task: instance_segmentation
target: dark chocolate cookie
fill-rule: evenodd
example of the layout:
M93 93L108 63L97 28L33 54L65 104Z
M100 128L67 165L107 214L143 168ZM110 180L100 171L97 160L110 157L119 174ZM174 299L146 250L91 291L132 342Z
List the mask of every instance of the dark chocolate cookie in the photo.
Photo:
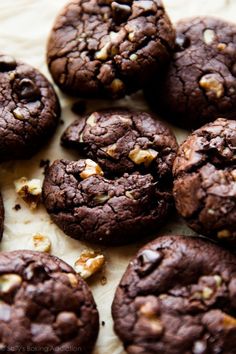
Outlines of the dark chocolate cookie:
M84 354L90 353L98 334L98 313L91 293L87 285L74 271L71 267L56 257L37 252L25 251L15 251L0 253L0 339L1 351L19 353L73 353L78 352Z
M178 212L184 217L190 227L201 234L234 242L236 242L236 120L217 119L216 121L205 126L193 132L180 147L173 168L175 180L174 181L174 195Z
M43 198L46 208L53 220L65 233L74 238L82 240L110 245L116 245L123 244L137 240L155 230L164 220L172 206L172 176L171 172L173 161L176 155L177 145L175 138L171 132L159 122L146 113L137 113L124 110L107 111L95 112L79 120L69 127L63 137L63 142L76 147L98 162L98 164L90 159L75 161L56 160L46 173L43 188Z
M103 170L110 174L114 175L137 171L143 172L147 171L157 175L159 179L163 178L167 179L171 177L171 172L173 161L176 155L177 146L175 137L165 125L147 113L143 112L139 112L123 109L112 109L92 113L77 120L66 130L62 137L62 141L63 145L77 149L79 153L83 153L88 157L96 160Z
M231 354L236 353L236 267L236 259L233 254L204 239L178 236L167 236L158 239L142 248L130 263L120 283L115 295L112 310L115 326L115 330L124 344L125 348L129 354L208 354L212 353Z
M176 52L167 74L164 78L163 83L155 89L155 81L152 88L147 90L146 96L151 101L153 108L175 124L187 128L197 128L206 123L214 120L219 117L235 118L236 112L236 25L219 19L205 17L207 18L195 18L182 21L177 24Z
M65 92L76 95L103 97L120 97L135 91L143 86L155 72L160 71L168 62L174 47L175 32L160 0L119 0L115 1L99 0L75 0L70 2L62 11L57 18L49 39L47 57L49 69L57 85Z
M1 240L3 232L4 214L4 207L2 197L0 192L0 240Z
M0 162L13 159L21 159L31 157L43 144L48 137L52 134L56 127L60 113L60 108L58 100L53 88L46 78L36 69L26 64L16 61L13 57L6 55L0 55L0 83L1 87L0 96Z

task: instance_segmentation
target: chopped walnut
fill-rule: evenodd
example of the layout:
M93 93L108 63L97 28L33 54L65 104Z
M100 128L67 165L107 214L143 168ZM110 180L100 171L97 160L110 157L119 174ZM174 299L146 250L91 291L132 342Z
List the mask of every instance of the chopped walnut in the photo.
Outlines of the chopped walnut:
M152 149L145 149L147 150L142 149L138 146L137 146L132 150L131 150L129 154L129 158L136 164L138 165L143 163L146 167L149 166L152 161L157 157L158 153L158 152Z
M91 114L88 118L86 122L86 124L90 125L92 127L96 126L96 117L97 117L96 113L92 113L94 114Z
M236 318L233 317L229 315L225 314L224 313L223 324L226 327L236 327Z
M25 118L20 108L18 107L15 109L14 109L13 113L14 117L18 119L19 120L25 120Z
M225 229L226 230L222 230L217 233L217 237L221 239L222 238L229 238L233 235L232 234L230 231Z
M73 288L77 287L78 283L78 280L75 274L71 273L68 273L66 274L72 287L75 287Z
M208 45L212 44L216 36L216 35L214 31L210 29L206 29L203 33L203 38L204 42Z
M33 245L33 246L36 251L43 252L50 252L51 248L51 243L48 237L45 236L40 234L37 234L32 237Z
M86 159L85 162L85 166L84 170L80 173L80 177L83 179L85 179L93 175L99 175L103 176L104 173L103 172L99 165L93 161L89 159Z
M21 285L22 281L22 279L19 275L15 274L4 274L0 276L0 292L5 293L11 292L13 290L17 288Z
M203 299L207 300L210 299L214 292L211 288L207 287L204 287L202 293L202 295Z
M113 145L110 145L104 148L101 148L101 150L102 150L107 154L112 157L115 157L116 153L117 145L115 144L111 144Z
M83 279L87 279L88 278L97 272L101 269L105 262L105 258L104 255L98 254L100 255L97 254L93 251L88 250L84 250L76 261L74 267L76 271Z
M119 79L114 79L111 84L111 88L114 93L118 92L124 89L124 83Z
M224 88L222 83L216 78L214 74L206 74L200 79L199 83L201 87L205 90L207 94L209 94L213 93L217 98L221 98L223 96L224 92Z
M39 179L35 179L29 180L25 177L23 177L15 181L15 189L18 196L22 198L25 202L31 209L35 209L38 205L41 197L42 189L42 185L40 180Z

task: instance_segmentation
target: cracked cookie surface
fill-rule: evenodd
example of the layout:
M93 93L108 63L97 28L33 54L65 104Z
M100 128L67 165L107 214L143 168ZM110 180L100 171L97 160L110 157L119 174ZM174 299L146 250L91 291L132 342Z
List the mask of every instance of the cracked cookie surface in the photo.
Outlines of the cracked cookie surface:
M172 164L176 154L176 150L177 146L175 137L165 125L151 115L145 112L139 112L123 109L111 109L91 113L77 120L68 127L62 136L62 145L76 149L81 153L92 159L95 159L104 171L111 175L119 175L128 172L140 171L141 172L150 171L160 179L169 179L171 175Z
M1 350L5 352L12 351L19 353L33 352L38 353L49 352L54 353L63 352L73 353L77 351L83 354L90 354L98 332L98 315L92 295L87 285L74 271L71 267L56 257L37 252L25 251L16 251L12 252L2 252L0 256L0 338Z
M3 232L4 216L4 207L1 192L0 195L0 240L1 240Z
M154 109L156 110L173 123L184 128L197 128L219 117L234 119L236 112L236 25L219 19L209 17L197 18L199 17L181 21L177 24L176 51L172 62L160 85L155 90L155 82L151 90L147 89L146 95Z
M138 90L147 82L153 73L161 70L168 62L174 47L175 32L160 0L120 0L116 1L106 0L73 0L62 11L57 18L48 42L47 58L49 69L57 85L65 92L75 95L103 97L121 97L127 94Z
M85 159L74 161L58 160L54 162L47 172L43 186L43 200L47 210L54 222L68 235L76 239L110 245L118 245L136 241L154 231L165 219L172 206L172 166L177 150L177 145L174 135L160 122L155 120L147 113L124 110L110 110L106 111L95 112L77 121L68 128L63 136L64 143L77 148L96 161ZM108 150L113 153L108 155Z
M17 61L11 56L0 54L0 80L1 84L0 95L0 162L15 159L22 159L31 157L41 147L54 131L56 127L60 113L60 109L59 102L51 84L48 81L38 70L24 63Z
M214 122L206 125L192 133L180 147L173 167L174 179L174 189L173 191L177 209L180 214L186 221L190 227L199 233L226 241L230 241L235 243L236 233L236 127L236 120L218 119Z
M179 236L164 236L148 244L137 253L130 263L117 289L112 307L112 311L114 322L114 329L122 341L128 354L208 354L212 353L235 354L236 336L235 300L236 288L236 259L234 255L205 239Z

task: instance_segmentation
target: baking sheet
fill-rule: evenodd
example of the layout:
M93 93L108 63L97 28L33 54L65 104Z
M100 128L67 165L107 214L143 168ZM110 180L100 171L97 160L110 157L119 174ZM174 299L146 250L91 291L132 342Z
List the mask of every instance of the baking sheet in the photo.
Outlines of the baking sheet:
M38 154L28 161L11 162L2 164L0 170L0 182L6 211L4 236L1 245L1 250L32 249L31 239L33 234L40 233L49 237L52 244L52 254L56 255L72 265L82 250L91 246L71 239L63 234L52 222L42 206L33 212L20 200L18 199L14 190L14 181L23 176L30 178L39 178L43 181L43 169L39 167L40 161L49 159L51 162L58 158L72 159L77 158L77 154L60 147L60 137L64 129L77 117L70 111L73 100L59 93L62 109L62 119L64 123L59 126L55 135L49 144ZM13 55L40 69L50 80L45 61L45 50L48 35L56 15L67 0L0 0L0 50ZM132 246L113 248L103 248L99 250L106 255L106 265L103 271L89 282L100 312L100 321L105 323L100 329L99 337L93 354L124 354L122 346L112 330L113 324L110 312L114 291L130 259L141 245L140 243ZM183 17L199 15L214 15L236 22L236 0L165 0L164 2L172 20L175 21ZM120 105L144 110L148 109L140 92L130 97L114 102L93 100L87 101L87 111ZM166 234L193 234L175 215L169 224L157 231L157 235ZM179 129L174 129L180 143L185 137L187 133ZM19 203L22 208L17 211L12 208Z

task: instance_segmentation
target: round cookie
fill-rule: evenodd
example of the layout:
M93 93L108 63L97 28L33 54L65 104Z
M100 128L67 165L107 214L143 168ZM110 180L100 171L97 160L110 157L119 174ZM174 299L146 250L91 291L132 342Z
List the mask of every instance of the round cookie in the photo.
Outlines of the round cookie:
M155 88L157 80L156 77L152 89L147 89L146 96L151 102L152 107L173 123L184 128L197 128L219 117L234 118L236 114L236 25L219 19L208 17L202 18L194 18L181 21L177 24L176 51L172 62L166 76L162 79L162 84Z
M22 353L34 352L40 354L44 352L59 353L70 353L79 352L83 354L90 354L98 333L98 313L91 293L87 285L74 271L71 267L56 257L37 252L25 251L15 251L13 252L1 252L0 257L0 335L1 350L5 352L12 351Z
M60 113L60 109L59 102L51 84L48 81L37 69L16 60L10 56L1 54L0 57L0 81L1 85L0 100L0 162L15 159L23 159L31 157L44 144L46 139L52 134L56 127Z
M129 93L136 91L143 86L144 82L148 82L153 73L160 71L168 63L174 47L175 32L166 13L161 0L120 0L116 1L96 0L75 0L70 2L57 17L48 42L47 58L49 69L56 83L64 92L78 96L97 97L121 97Z
M1 240L3 232L4 216L4 207L1 192L0 195L0 240Z
M62 137L62 144L67 147L75 148L80 153L84 154L88 157L96 160L103 170L112 175L119 175L126 172L131 173L135 171L139 171L144 173L151 171L154 175L158 175L158 179L167 179L171 178L171 172L173 161L176 155L177 146L175 137L165 125L146 112L137 112L125 109L113 109L94 112L78 119L67 128Z
M63 137L63 142L76 147L95 160L83 159L76 161L56 160L47 171L43 186L43 200L46 208L52 219L67 235L80 240L109 245L118 245L136 241L154 231L165 219L172 206L172 166L177 150L177 143L171 131L146 113L137 113L125 110L95 112L81 119L68 128Z
M199 238L176 236L165 236L158 239L142 248L132 260L129 265L117 289L112 307L112 311L114 322L114 329L122 341L128 354L205 354L214 353L231 354L235 353L236 339L236 321L235 314L236 304L235 300L236 292L236 257L229 252L206 240Z
M215 122L206 125L192 133L180 147L173 167L174 179L174 196L177 210L186 221L190 227L199 233L216 238L233 242L235 243L236 233L236 126L236 120L217 119Z

